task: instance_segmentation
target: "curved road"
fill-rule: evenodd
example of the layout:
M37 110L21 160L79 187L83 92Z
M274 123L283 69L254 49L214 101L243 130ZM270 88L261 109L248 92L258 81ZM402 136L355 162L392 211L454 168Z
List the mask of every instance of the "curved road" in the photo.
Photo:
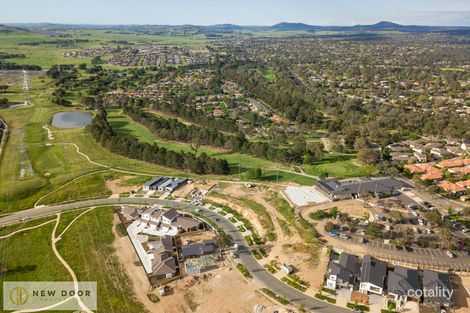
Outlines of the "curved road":
M190 204L186 203L168 200L163 200L155 198L108 198L104 199L100 199L84 201L67 204L34 207L35 208L17 212L11 214L0 218L0 226L3 226L16 223L23 218L37 218L46 216L63 211L94 206L128 204L135 204L148 205L155 204L189 210L199 209L203 212L205 216L213 219L218 218L217 224L224 229L224 231L232 236L234 242L240 246L239 259L247 268L255 279L277 294L283 296L291 302L297 305L303 304L305 308L311 311L321 313L343 313L350 312L350 310L321 301L304 294L290 287L273 276L262 267L248 250L245 246L245 242L243 236L235 226L223 216L209 209L202 207L196 207ZM318 274L323 276L323 273Z

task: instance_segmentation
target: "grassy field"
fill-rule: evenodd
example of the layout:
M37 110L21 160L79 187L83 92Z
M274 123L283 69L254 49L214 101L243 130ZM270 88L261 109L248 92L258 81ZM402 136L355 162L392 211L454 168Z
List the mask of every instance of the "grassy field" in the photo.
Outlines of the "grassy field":
M43 205L66 202L71 202L90 199L107 197L111 195L111 191L106 186L106 180L112 177L112 172L111 171L104 173L95 173L79 177L63 187L63 188L57 190L43 198L37 205Z
M145 312L143 306L134 299L133 292L128 278L122 265L114 254L114 249L112 245L114 238L112 231L112 223L113 215L112 208L108 207L97 208L81 216L68 230L64 235L62 240L58 242L57 246L59 252L74 270L79 281L96 281L98 288L98 308L97 312Z
M355 155L328 153L324 159L312 165L306 165L302 166L303 170L308 174L312 175L321 176L326 174L330 177L342 177L346 178L350 177L365 176L376 173L377 169L372 166L367 166L359 165L357 160L355 159Z
M113 213L111 207L104 207L95 209L86 213L76 220L64 234L57 244L58 251L74 271L79 281L96 281L98 288L98 312L106 313L111 312L145 312L143 306L135 300L129 280L121 264L114 254L112 226ZM71 281L70 275L54 254L51 247L51 236L55 221L35 229L16 234L7 239L0 239L0 246L1 256L0 263L2 267L8 269L7 273L0 276L0 282L7 281ZM61 213L61 220L55 235L60 234L72 220L84 211L84 209ZM50 219L48 218L26 223L20 226L25 227L33 226ZM19 229L17 224L1 230L3 235Z
M61 33L66 33L71 36L60 40L65 40L78 39L89 40L89 42L76 43L66 47L53 44L43 44L35 46L25 45L17 45L21 43L29 43L37 41L51 41L59 39L35 33L21 33L17 32L11 33L0 33L0 51L10 53L20 53L25 54L26 58L9 59L9 61L21 64L35 64L43 67L48 68L55 64L71 64L90 63L91 58L68 58L64 57L64 52L78 50L84 48L95 48L107 46L114 47L118 45L112 42L113 40L126 41L134 45L145 44L186 46L192 49L199 49L204 48L206 41L205 36L201 34L195 35L190 33L184 34L155 35L134 33L125 33L93 29L95 30L62 30Z
M178 142L165 141L157 137L146 128L127 117L122 115L119 110L111 110L108 115L109 122L113 128L117 131L127 135L136 137L145 142L151 143L155 143L170 150L192 152L189 144ZM231 153L224 150L211 147L201 147L197 153L205 153L216 158L225 159L228 161L232 169L233 174L238 174L238 164L243 172L247 168L259 167L261 168L284 167L280 164L263 159L243 154Z
M54 255L51 246L51 233L55 223L50 223L39 228L22 232L5 239L0 239L0 266L6 268L9 272L0 276L0 283L7 281L65 281L70 280L70 276L66 270ZM5 231L6 234L18 229L18 225L8 227ZM36 221L31 221L22 226L25 227L36 225ZM3 304L3 296L0 300Z

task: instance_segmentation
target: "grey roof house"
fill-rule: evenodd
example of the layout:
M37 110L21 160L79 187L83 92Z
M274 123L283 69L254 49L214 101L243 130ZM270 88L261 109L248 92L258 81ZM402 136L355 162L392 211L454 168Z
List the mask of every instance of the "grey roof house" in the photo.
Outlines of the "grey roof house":
M449 274L436 272L427 270L421 270L421 276L423 289L423 301L430 303L436 303L445 307L450 307L455 305L452 299L453 289L450 276Z
M415 300L419 300L419 295L414 291L420 290L420 279L418 270L410 269L398 266L394 270L388 273L387 286L387 290L390 297L395 301L400 304L405 303L409 297Z
M399 189L403 187L410 187L405 183L396 179L388 177L374 178L369 178L365 177L365 178L350 180L344 180L340 181L335 179L323 179L319 181L315 188L331 200L333 201L354 198L358 198L368 193L380 197L391 196Z
M202 243L199 243L182 246L181 251L181 257L186 258L198 257L200 256L214 253L215 249L214 245L212 240L203 240Z
M359 290L364 293L373 293L381 295L383 294L385 286L385 282L387 274L387 268L386 263L372 258L371 256L366 255L363 259L361 267L361 272L360 285Z
M340 257L338 261L331 260L328 266L326 277L325 287L334 290L339 287L349 288L353 288L355 282L359 273L359 269L360 265L357 259L357 257L346 253L341 253Z

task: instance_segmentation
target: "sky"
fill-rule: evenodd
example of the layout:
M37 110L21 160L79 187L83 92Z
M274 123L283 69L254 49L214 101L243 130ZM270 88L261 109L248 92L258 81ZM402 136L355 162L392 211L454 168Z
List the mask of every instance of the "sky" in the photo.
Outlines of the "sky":
M12 1L2 0L0 7L0 23L38 23L43 22L77 24L147 24L170 25L192 24L199 25L210 25L228 23L243 25L271 25L281 22L301 22L313 25L346 25L371 24L384 20L402 24L460 26L470 26L470 0L230 0L73 0L30 0Z

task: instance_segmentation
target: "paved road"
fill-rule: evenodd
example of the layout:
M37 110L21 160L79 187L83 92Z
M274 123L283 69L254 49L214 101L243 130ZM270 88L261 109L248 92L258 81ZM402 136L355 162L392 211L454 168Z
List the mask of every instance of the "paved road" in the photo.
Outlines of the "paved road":
M251 273L254 278L279 295L283 296L296 305L304 304L305 308L311 311L321 313L343 313L350 312L350 310L326 303L306 295L290 287L277 279L262 267L248 250L246 244L242 235L237 228L223 216L207 208L197 207L202 211L204 215L212 219L218 218L217 224L224 229L224 231L232 236L234 242L240 246L239 258L240 262L244 264ZM26 217L33 218L37 218L63 211L87 207L105 205L132 204L143 204L141 205L155 204L189 210L194 210L196 207L190 204L168 200L163 200L155 198L108 198L102 199L84 201L68 204L48 206L42 206L14 213L0 218L0 226L16 223L22 218ZM318 275L323 275L323 273L318 273Z

